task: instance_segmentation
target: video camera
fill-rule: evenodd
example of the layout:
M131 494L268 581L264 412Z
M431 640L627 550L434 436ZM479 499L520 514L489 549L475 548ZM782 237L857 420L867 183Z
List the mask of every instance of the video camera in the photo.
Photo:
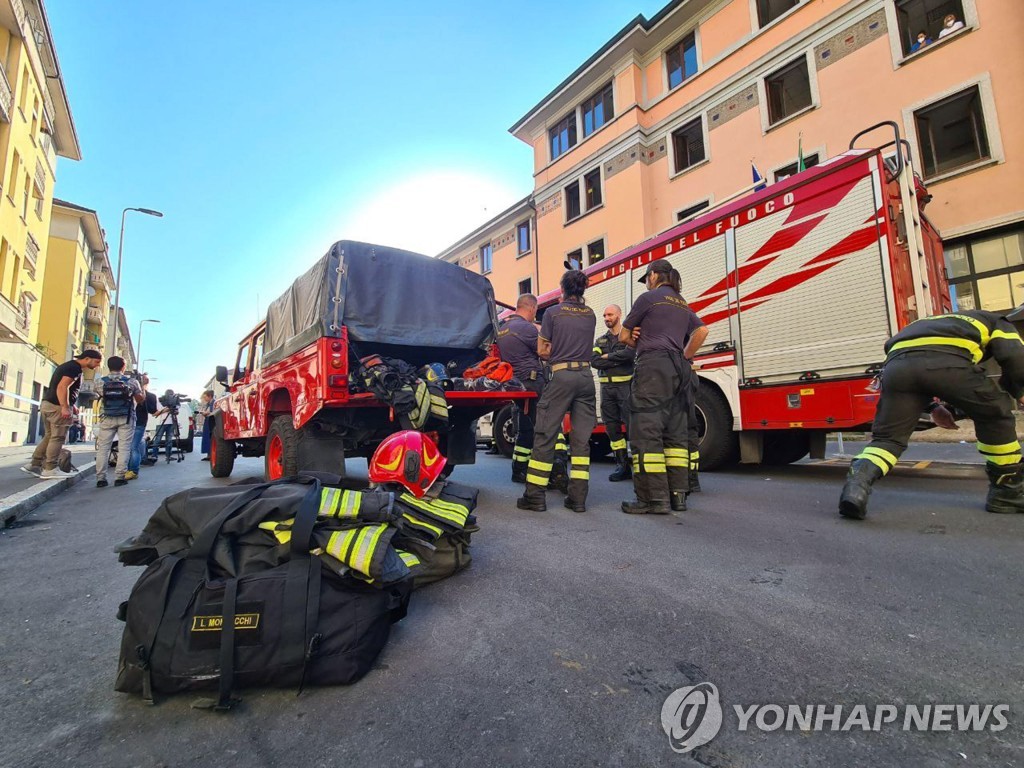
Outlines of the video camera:
M182 402L189 402L190 398L184 395L175 392L169 388L163 395L159 397L159 401L160 405L168 409L173 414L177 414Z

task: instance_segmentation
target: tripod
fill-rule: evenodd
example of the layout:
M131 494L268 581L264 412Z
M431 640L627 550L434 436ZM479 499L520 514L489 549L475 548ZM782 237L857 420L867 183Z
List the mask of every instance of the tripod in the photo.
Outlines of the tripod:
M154 461L159 458L160 450L166 442L166 463L171 463L172 455L176 454L176 460L180 462L184 461L184 452L180 446L180 431L177 408L169 412L168 420L158 426L157 433L152 444Z

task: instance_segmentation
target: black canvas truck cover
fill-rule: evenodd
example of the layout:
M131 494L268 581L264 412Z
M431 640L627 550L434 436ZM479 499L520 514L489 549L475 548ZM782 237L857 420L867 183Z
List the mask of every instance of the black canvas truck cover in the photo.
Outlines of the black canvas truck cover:
M493 288L486 277L447 262L404 250L360 242L340 240L268 308L263 364L274 364L322 337L340 337L342 325L347 328L349 343L355 358L374 353L402 359L413 364L454 361L467 366L483 358L495 337L497 323Z

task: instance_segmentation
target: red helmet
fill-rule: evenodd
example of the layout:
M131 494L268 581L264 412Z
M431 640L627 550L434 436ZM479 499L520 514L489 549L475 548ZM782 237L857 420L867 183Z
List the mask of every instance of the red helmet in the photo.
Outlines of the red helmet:
M440 452L436 444L429 437L418 431L408 430L389 435L378 447L374 453L369 464L369 479L375 483L399 483L417 498L421 498L441 474L446 464L446 459Z

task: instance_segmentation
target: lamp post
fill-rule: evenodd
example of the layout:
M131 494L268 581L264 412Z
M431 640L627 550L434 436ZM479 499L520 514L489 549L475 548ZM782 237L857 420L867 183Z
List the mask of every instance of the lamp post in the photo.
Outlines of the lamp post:
M121 271L123 259L123 244L126 214L130 211L136 211L150 216L163 217L161 212L152 209L144 208L131 207L123 209L118 250L118 263L115 286L115 296L113 329L109 335L108 350L108 357L113 356L116 350L116 346L118 327L118 315L121 284Z
M150 358L151 359L144 359L140 365L140 374L146 373L144 364L147 362L156 362L159 360Z
M142 361L141 354L141 345L143 325L145 323L160 323L161 321L157 319L145 319L140 321L137 339L137 345L136 350L138 359ZM141 362L140 364L140 373L141 371Z

